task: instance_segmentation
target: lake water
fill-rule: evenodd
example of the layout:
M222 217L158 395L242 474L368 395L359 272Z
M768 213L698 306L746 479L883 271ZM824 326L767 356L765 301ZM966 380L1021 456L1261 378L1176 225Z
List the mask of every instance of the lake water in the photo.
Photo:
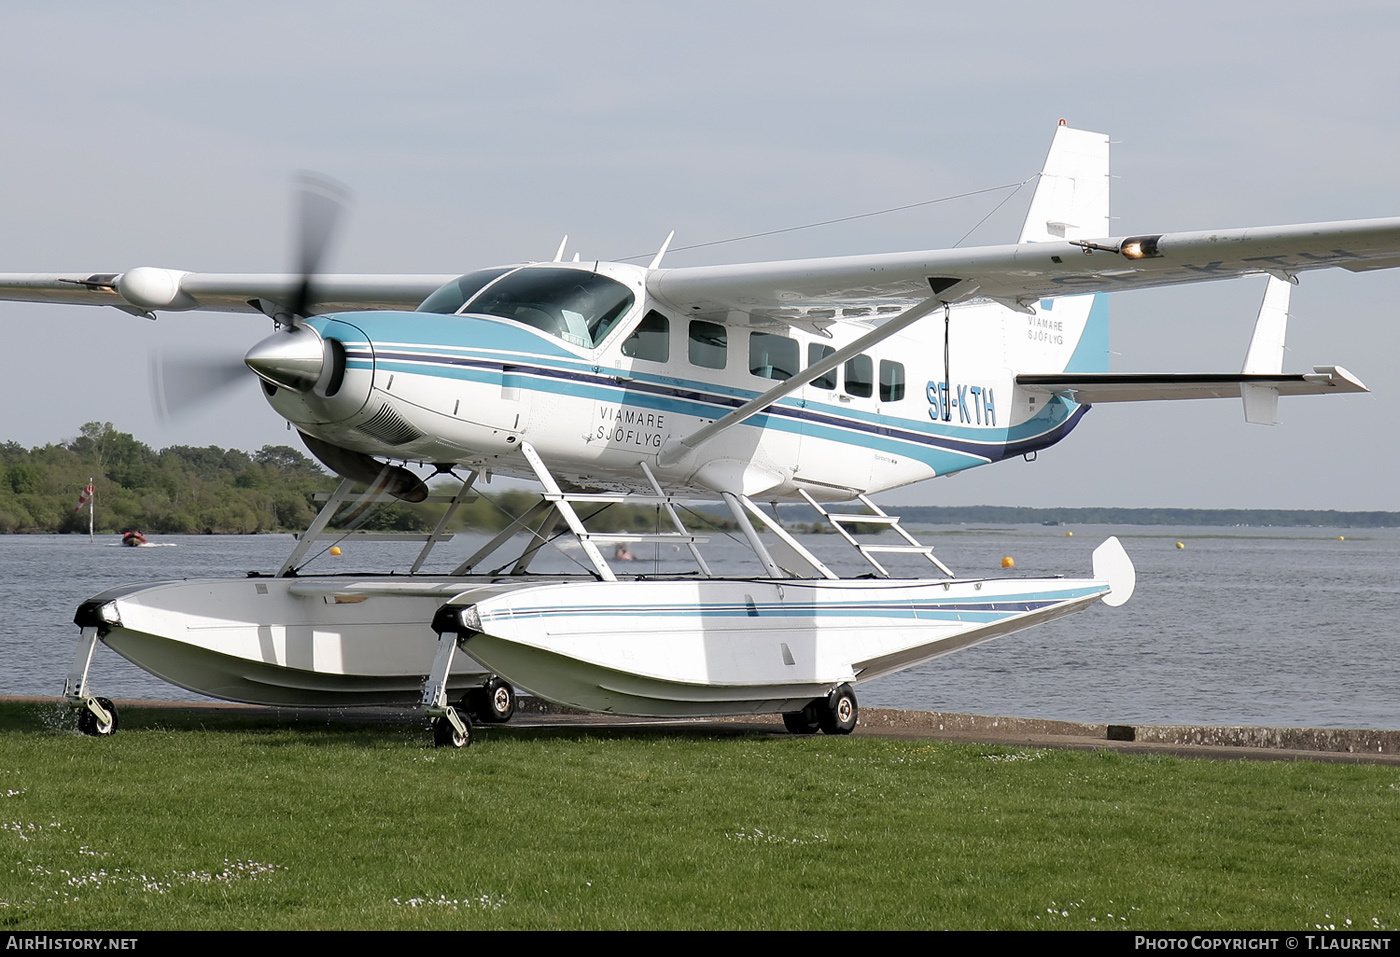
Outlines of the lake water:
M1283 725L1400 729L1400 673L1395 636L1400 618L1400 530L1124 527L960 526L919 533L959 576L998 576L1003 555L1015 558L1014 574L1087 576L1093 547L1109 534L1118 534L1138 568L1138 590L1126 607L1103 607L982 645L859 687L861 703L876 706L1100 722ZM113 584L170 578L240 576L250 570L273 572L294 544L290 536L167 536L173 547L122 549L113 536L90 543L85 536L0 536L1 693L59 695L79 634L71 619L78 602ZM96 692L115 698L190 699L192 694L162 683L100 645L91 678ZM309 571L406 570L417 549L403 544L349 543L342 558L319 558ZM704 550L716 571L759 575L758 564L741 544L720 537ZM869 568L834 535L803 540L840 574L861 574ZM434 568L445 571L475 548L482 536L462 535L439 548ZM632 571L683 571L688 565L640 547ZM542 552L535 571L576 570L577 547ZM927 574L921 560L904 558L891 569L909 575Z

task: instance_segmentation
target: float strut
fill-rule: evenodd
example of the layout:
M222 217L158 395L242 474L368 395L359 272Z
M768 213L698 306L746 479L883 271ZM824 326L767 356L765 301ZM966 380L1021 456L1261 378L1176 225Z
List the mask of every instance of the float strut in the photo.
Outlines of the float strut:
M65 683L64 696L69 705L79 710L88 710L102 726L110 726L113 722L113 716L98 699L91 694L88 687L88 679L91 665L97 643L99 639L98 628L94 626L84 626L81 631L78 648Z
M440 745L450 744L460 747L471 742L470 722L448 703L447 697L449 673L460 635L452 631L441 631L439 635L439 643L430 674L425 682L422 701L426 714L434 725L436 742ZM455 734L443 734L448 726Z

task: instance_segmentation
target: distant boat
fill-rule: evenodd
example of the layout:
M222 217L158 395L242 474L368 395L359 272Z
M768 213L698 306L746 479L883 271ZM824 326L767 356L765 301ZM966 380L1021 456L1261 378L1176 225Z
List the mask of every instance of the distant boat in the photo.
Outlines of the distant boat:
M176 547L176 542L149 542L141 531L130 531L123 534L120 542L115 544L109 543L109 547L139 547L143 548Z

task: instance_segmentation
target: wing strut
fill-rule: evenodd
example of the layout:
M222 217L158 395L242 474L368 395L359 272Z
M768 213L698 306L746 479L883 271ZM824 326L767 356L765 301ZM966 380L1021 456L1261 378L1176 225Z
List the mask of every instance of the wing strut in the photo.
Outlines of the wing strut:
M945 278L930 278L929 283L935 294L900 314L727 414L678 441L674 441L661 451L657 460L658 467L666 468L675 465L691 451L725 431L762 412L777 402L874 345L892 336L941 307L947 309L950 303L970 298L977 293L979 286L973 281Z
M942 391L944 396L951 394L950 365L950 336L951 306L945 303L944 308L945 327L944 350L944 380L942 386ZM944 406L943 419L946 423L951 420L951 403L945 402L939 403Z

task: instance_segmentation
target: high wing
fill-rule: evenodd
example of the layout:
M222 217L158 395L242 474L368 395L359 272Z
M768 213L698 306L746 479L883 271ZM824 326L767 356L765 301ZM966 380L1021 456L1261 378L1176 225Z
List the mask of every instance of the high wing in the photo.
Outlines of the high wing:
M976 286L976 295L1024 307L1044 297L1164 286L1265 274L1291 279L1308 270L1338 267L1358 272L1400 266L1400 218L1380 219L1004 245L983 247L653 270L647 278L648 292L684 314L698 316L749 315L756 319L784 319L810 309L910 304L928 299L930 278L963 280ZM120 273L0 274L0 300L109 305L139 313L160 310L259 311L256 300L284 303L292 297L300 277L287 274L207 274L143 267ZM412 309L455 275L322 275L315 278L313 299L323 310Z
M978 295L1024 310L1043 297L1145 288L1267 274L1293 281L1299 272L1335 266L1358 272L1400 266L1400 217L1325 223L1013 244L986 247L716 266L657 269L648 276L648 290L681 313L703 317L745 314L759 320L801 318L799 310L913 303L928 298L930 279L954 279L976 284Z
M1266 274L1291 280L1304 271L1335 267L1357 272L1400 266L1400 217L1368 220L1002 245L983 247L653 270L647 279L649 293L684 314L700 317L751 317L758 321L812 318L812 310L911 304L928 299L931 279L961 281L977 295L1023 309L1043 297L1157 287ZM267 311L256 303L286 303L293 297L300 277L288 274L204 274L142 266L122 273L0 274L0 300L115 306L143 316L157 310ZM314 281L313 300L323 312L416 308L423 299L456 275L320 275Z
M0 299L64 304L109 305L137 315L151 317L155 310L185 311L194 309L227 312L270 312L295 300L302 277L290 274L203 274L152 267L140 267L120 273L0 274ZM428 295L457 275L318 275L313 282L310 300L322 311L329 312L416 308Z

